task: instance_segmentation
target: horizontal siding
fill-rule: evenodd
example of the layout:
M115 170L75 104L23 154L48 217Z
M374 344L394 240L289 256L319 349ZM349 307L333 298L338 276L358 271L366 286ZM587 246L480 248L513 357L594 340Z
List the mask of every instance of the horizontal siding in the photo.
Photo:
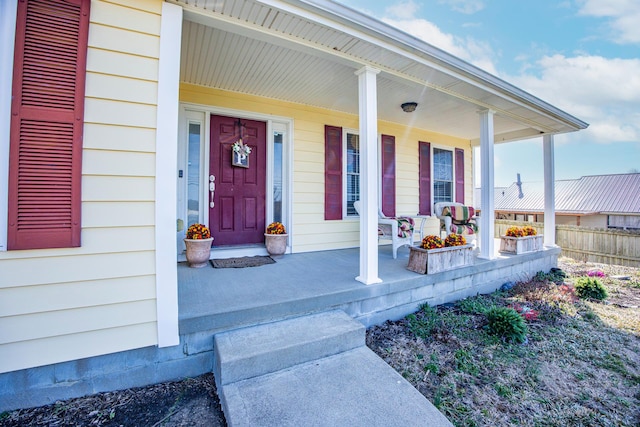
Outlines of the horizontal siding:
M82 200L87 201L153 201L155 197L155 180L151 177L137 177L133 179L129 176L85 175L82 181Z
M117 227L83 228L82 233L82 246L78 248L67 248L52 250L12 251L0 253L0 267L8 265L9 260L18 259L36 259L52 257L75 256L104 253L119 252L137 252L150 251L154 250L155 231L153 225L135 227L131 226L127 227Z
M340 126L347 129L358 129L358 117L317 108L186 84L182 84L180 92L181 101L193 103L294 118L293 175L293 225L292 242L294 252L300 252L353 247L359 245L359 225L357 220L324 221L324 125ZM400 214L417 215L419 198L418 189L418 141L429 141L441 146L465 148L465 193L468 200L472 198L472 166L470 142L418 129L406 129L400 125L380 121L378 127L378 133L396 136L396 211Z
M7 372L42 365L44 361L49 364L84 358L153 345L157 342L156 322L149 323L129 325L124 327L91 331L69 335L60 336L0 345L0 372Z
M117 52L97 49L88 49L87 56L87 71L97 73L152 81L157 83L158 75L158 61L156 58L142 57L121 52Z
M155 222L155 204L152 202L137 202L89 202L83 203L82 207L83 227L142 227L153 226Z
M156 314L155 299L118 304L103 304L96 306L45 312L0 318L0 345L8 343L33 340L77 333L81 333L87 330L97 330L122 327L131 324L147 323L155 321Z
M141 3L137 0L122 4L102 2L102 1L92 3L92 13L94 17L92 22L106 26L143 33L153 36L157 36L160 32L160 25L161 17L158 10L142 10L130 8Z
M145 12L158 15L161 14L162 6L162 2L155 0L109 0L109 4L110 3L121 5L131 9L139 10Z
M110 75L106 74L87 73L87 85L86 96L92 98L108 99L120 101L150 104L154 106L157 104L157 83L151 81Z
M85 103L85 122L113 125L136 127L155 128L156 124L156 110L155 106L142 103L136 104L115 100L110 100L91 98L86 98Z
M0 370L4 372L147 346L157 344L155 288L155 141L159 40L162 0L92 0L87 65L82 181L82 246L78 248L2 252L0 258Z
M154 274L154 254L152 250L145 252L113 253L39 258L33 258L15 259L10 262L3 261L2 266L3 274L0 278L0 288L60 283L148 275Z
M159 58L159 37L157 36L105 26L100 24L94 24L92 19L92 23L89 33L89 46L94 48L125 53L142 57Z
M83 174L92 175L116 175L134 177L151 177L155 176L155 155L152 153L142 153L126 152L106 150L95 150L85 149L83 155Z
M146 152L150 153L155 152L155 129L147 128L134 128L123 126L118 126L107 124L85 123L84 130L84 150L91 149Z
M74 309L78 307L88 307L123 303L144 300L155 296L155 278L151 275L143 276L119 278L111 278L99 280L48 284L33 286L24 286L0 289L0 312L5 316L18 316L27 314Z

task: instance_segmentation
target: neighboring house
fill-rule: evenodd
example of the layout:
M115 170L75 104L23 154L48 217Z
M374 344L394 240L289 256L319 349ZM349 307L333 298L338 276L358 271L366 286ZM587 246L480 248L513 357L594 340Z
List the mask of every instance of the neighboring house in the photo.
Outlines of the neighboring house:
M557 225L572 225L595 228L640 229L640 173L585 176L578 179L562 180L555 181L555 221ZM495 218L521 221L544 222L544 192L543 183L535 182L517 182L508 187L495 189Z
M6 396L19 378L32 378L24 370L64 362L137 349L178 348L177 262L182 259L184 228L197 221L210 225L216 241L212 256L263 253L264 225L278 219L289 227L288 253L361 247L360 280L367 284L378 282L376 223L378 198L387 215L408 212L430 215L435 201L472 202L472 147L479 144L486 167L482 181L491 183L493 141L506 142L539 136L545 139L545 158L552 161L553 135L585 129L587 124L506 82L428 44L354 10L326 0L180 0L170 1L7 0L0 2L0 174L9 178L0 180L0 383ZM231 166L231 144L241 138L252 147L248 168ZM493 239L482 239L481 254L493 257ZM37 381L52 383L70 372L57 373ZM357 217L352 202L362 200L363 216ZM407 102L418 103L413 113L400 107ZM141 374L138 384L150 379Z

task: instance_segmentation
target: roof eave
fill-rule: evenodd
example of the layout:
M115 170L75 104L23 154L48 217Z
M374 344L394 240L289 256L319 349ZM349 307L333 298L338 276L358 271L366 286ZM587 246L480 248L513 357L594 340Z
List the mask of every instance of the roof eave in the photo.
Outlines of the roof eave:
M398 48L404 50L411 48L447 69L454 74L460 74L469 79L474 80L477 84L500 92L503 96L515 98L519 101L554 117L575 131L586 129L589 124L521 89L475 66L407 33L349 7L330 0L280 0L290 4L299 6L344 25L357 26L359 30L364 32L370 36L392 44ZM272 4L272 0L261 1Z

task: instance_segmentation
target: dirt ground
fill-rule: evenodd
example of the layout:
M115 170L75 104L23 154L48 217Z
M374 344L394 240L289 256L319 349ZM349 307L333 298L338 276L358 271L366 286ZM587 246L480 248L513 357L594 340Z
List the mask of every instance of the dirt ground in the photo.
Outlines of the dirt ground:
M41 407L14 411L0 416L0 427L34 426L106 426L110 427L125 426L149 426L182 427L191 426L224 427L226 423L221 409L212 373L177 382L168 382L145 387L105 393L101 393L81 398L73 399Z
M221 409L212 373L195 378L153 385L147 387L104 393L65 401L41 407L21 410L0 414L0 427L19 426L204 426L212 427L227 426ZM640 305L640 269L581 263L568 259L561 259L559 267L574 277L584 275L590 271L601 270L609 276L618 275L631 275L633 284L616 280L610 280L608 304L637 312ZM394 323L383 327L372 328L367 332L369 346L374 337L377 344L385 343L386 361L394 366L388 343L402 343L405 339L400 335L408 329L403 325ZM457 413L447 411L446 390L440 387L429 392L423 382L413 384L452 419L456 425L484 425L482 421L477 424L467 424L464 417L455 420ZM433 359L421 370L425 380L431 384L435 378L443 378L445 366L444 362ZM504 402L499 401L503 394L517 393L506 388L498 388L498 395L483 403L490 407L499 405L486 411L501 411L500 405L508 405L508 399ZM449 333L447 337L436 337L435 341L450 345L453 341L459 348L461 338ZM639 330L628 317L619 319L612 318L611 323L620 322L624 329ZM407 377L411 362L405 360L402 365L395 367ZM405 357L413 350L409 347L392 351ZM469 359L467 368L457 360L457 371L473 368ZM634 397L626 397L629 404L633 405ZM556 398L562 398L562 392L557 392ZM453 396L453 400L460 402L460 397ZM419 356L430 354L423 350ZM439 372L433 377L433 369ZM483 402L476 400L475 405Z

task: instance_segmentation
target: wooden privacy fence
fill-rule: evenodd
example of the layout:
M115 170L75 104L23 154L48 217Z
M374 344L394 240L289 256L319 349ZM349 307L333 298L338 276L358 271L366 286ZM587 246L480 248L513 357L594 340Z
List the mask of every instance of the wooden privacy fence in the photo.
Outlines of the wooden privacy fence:
M640 232L611 229L600 229L563 225L556 225L556 244L562 248L562 255L578 260L616 265L640 267ZM544 223L534 223L518 221L495 220L495 238L505 234L507 228L511 226L517 226L521 227L527 225L532 226L542 235L544 231Z

